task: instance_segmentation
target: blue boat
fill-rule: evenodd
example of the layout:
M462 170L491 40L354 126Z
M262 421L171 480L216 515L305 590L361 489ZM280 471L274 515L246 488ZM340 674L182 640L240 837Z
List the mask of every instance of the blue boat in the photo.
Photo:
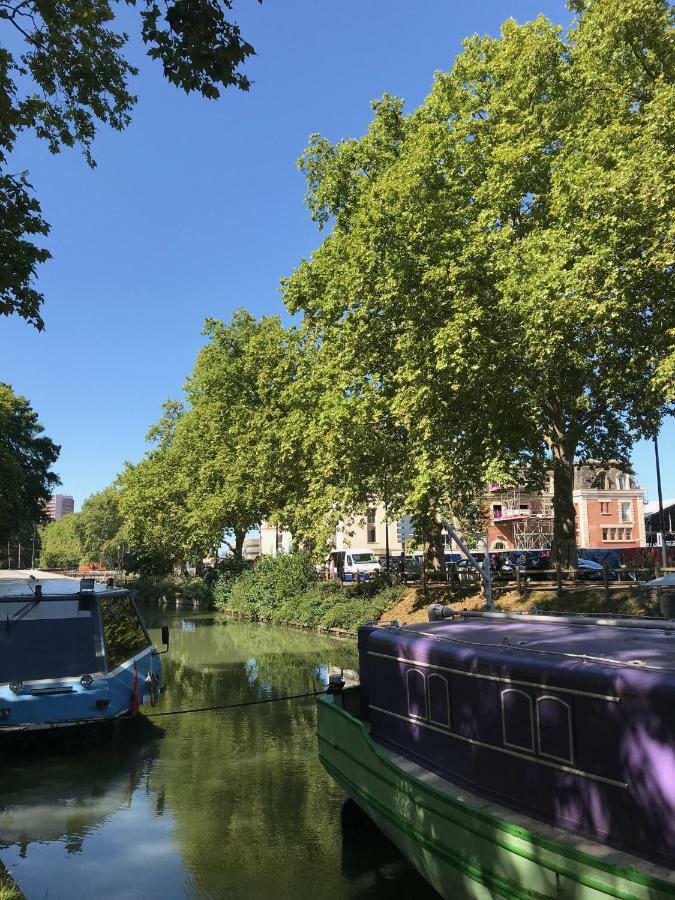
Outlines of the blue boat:
M129 590L95 582L93 578L78 579L34 571L0 571L0 735L59 729L66 727L98 724L136 713L145 702L154 705L163 689L159 654L168 650L168 628L162 628L163 652L154 647Z

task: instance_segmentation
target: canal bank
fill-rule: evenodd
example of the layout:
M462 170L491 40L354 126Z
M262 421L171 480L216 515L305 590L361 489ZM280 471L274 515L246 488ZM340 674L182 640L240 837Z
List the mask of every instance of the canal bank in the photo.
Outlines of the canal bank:
M7 758L0 771L0 859L9 867L28 900L48 896L54 900L88 900L92 896L111 898L269 898L315 898L318 884L325 898L435 896L408 863L387 845L367 838L344 809L345 796L323 771L316 751L316 702L311 697L242 708L124 722L111 742L33 754L29 763ZM331 668L357 669L356 644L315 633L261 624L230 621L186 607L167 610L154 605L144 610L154 638L165 621L171 628L171 651L164 659L168 690L155 710L159 712L266 699L324 689Z
M21 892L18 887L1 862L0 863L0 900L25 900L24 896Z

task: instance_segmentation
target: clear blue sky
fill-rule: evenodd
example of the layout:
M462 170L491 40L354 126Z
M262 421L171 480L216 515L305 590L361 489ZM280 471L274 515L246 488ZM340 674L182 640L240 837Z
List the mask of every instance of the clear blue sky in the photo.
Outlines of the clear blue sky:
M203 339L200 334L205 316L226 318L241 305L258 315L283 311L277 285L321 240L303 204L304 182L294 163L314 131L335 140L364 133L371 116L369 101L389 91L405 98L411 110L428 94L435 69L448 69L464 37L476 32L495 34L507 14L523 22L541 12L562 23L570 18L561 0L480 0L473 2L378 0L264 0L237 0L235 15L258 54L246 67L255 84L248 95L230 89L216 103L183 94L163 81L159 65L146 58L136 36L135 11L124 9L124 25L132 37L129 53L141 71L132 88L139 98L131 128L119 134L102 129L93 149L99 167L92 172L76 150L54 157L33 137L23 138L16 151L15 166L28 168L52 231L48 244L55 258L41 269L39 284L45 295L46 332L39 334L19 320L0 319L0 377L30 399L48 432L63 447L57 468L63 482L62 491L73 494L77 503L111 482L126 460L137 461L145 451L144 437L165 399L178 396ZM675 498L675 423L664 429L661 447L664 493ZM634 458L639 480L655 497L653 454L650 445L638 447Z

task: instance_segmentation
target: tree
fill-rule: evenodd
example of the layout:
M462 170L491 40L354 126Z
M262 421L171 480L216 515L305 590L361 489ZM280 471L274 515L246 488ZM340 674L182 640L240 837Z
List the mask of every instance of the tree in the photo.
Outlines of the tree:
M346 350L351 381L344 394L350 402L371 392L384 399L393 419L406 429L412 468L405 495L408 505L421 504L425 494L458 510L479 494L490 472L515 479L520 469L536 485L547 465L554 473L554 555L563 565L577 562L572 484L574 460L627 461L633 435L651 430L663 410L675 311L672 280L673 224L673 36L668 5L662 0L598 0L591 4L575 0L576 21L567 37L543 17L521 26L507 20L499 38L470 38L449 73L438 75L429 98L417 112L404 118L399 101L384 97L366 138L333 146L315 136L300 164L308 175L310 211L320 223L334 221L332 233L285 285L290 311L305 313L305 326L336 360Z
M33 235L47 235L49 230L25 172L9 173L9 160L20 134L29 130L46 141L52 154L79 143L90 166L95 165L90 150L98 122L119 130L127 127L136 98L129 91L129 80L137 71L124 56L127 35L115 27L115 5L107 0L79 0L61 4L34 0L0 0L0 18L12 31L12 44L20 44L16 52L0 46L0 279L0 315L18 314L41 330L44 326L41 311L43 296L33 285L37 265L51 257L47 249L33 242ZM218 97L221 89L232 85L247 92L251 83L240 67L255 50L242 36L239 27L227 18L233 0L171 0L162 6L151 0L127 0L126 4L140 7L141 35L151 58L161 61L166 79L187 92L197 91L210 100Z
M163 417L148 435L154 446L137 466L128 466L121 478L121 506L133 550L140 548L181 561L199 562L205 555L216 552L224 539L235 558L241 558L245 535L263 520L284 507L290 485L298 482L297 449L283 424L291 406L287 396L295 378L296 348L293 330L285 330L277 316L257 319L240 309L227 324L210 319L204 328L209 341L199 354L185 388L186 404L172 402L165 404Z
M51 468L58 458L60 448L46 436L35 412L24 397L15 394L8 384L0 383L0 541L4 542L23 531L31 532L34 527L46 520L45 505L49 498L52 490L60 481Z
M120 493L117 487L113 485L86 499L81 510L74 518L74 527L81 549L81 560L86 563L96 561L110 568L118 567L126 551L126 531L120 508Z
M43 527L40 532L41 547L40 554L40 568L77 569L83 557L82 548L76 526L80 513L72 513L56 521L51 522Z

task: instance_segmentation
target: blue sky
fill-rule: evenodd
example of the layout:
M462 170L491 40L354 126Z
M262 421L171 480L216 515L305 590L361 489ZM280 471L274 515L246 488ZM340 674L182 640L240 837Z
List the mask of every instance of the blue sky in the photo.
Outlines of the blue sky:
M164 82L159 65L144 57L133 10L124 9L124 26L131 35L129 54L141 70L132 88L139 98L131 127L121 134L102 129L93 149L99 167L90 171L77 150L53 156L31 135L20 140L14 164L28 170L52 230L48 243L55 259L41 268L39 283L45 294L46 332L39 334L19 320L0 319L0 377L30 399L48 432L62 448L57 468L63 483L61 490L74 495L78 508L85 497L111 483L126 459L137 461L145 450L144 437L166 398L178 396L203 339L200 333L205 316L225 318L242 305L257 315L283 311L278 284L321 240L304 206L304 182L294 163L314 131L334 140L363 134L371 117L369 101L388 91L406 98L408 110L418 105L429 91L434 71L449 68L465 35L496 32L507 14L523 22L541 12L562 23L570 16L559 0L478 0L474 3L420 0L413 4L399 0L266 0L262 6L252 0L238 0L234 14L258 54L246 67L255 83L249 95L231 90L215 103L181 93ZM675 498L675 424L671 419L660 439L664 495ZM634 458L639 480L652 498L656 494L652 446L638 445Z

